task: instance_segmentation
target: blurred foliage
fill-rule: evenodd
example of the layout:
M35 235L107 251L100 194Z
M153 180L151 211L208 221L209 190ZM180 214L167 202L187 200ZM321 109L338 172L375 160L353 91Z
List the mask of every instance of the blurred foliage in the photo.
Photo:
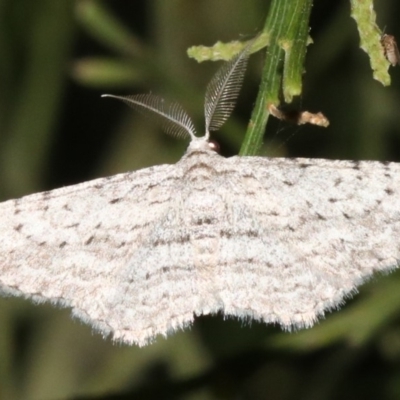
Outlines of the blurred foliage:
M197 63L187 57L186 50L194 45L211 46L216 43L247 40L264 30L269 4L266 0L147 0L0 0L0 197L4 199L151 165L178 161L187 144L167 137L156 127L119 103L100 98L101 93L129 94L152 91L182 103L200 127L203 120L203 97L206 85L217 67L214 63ZM400 399L400 273L377 276L339 312L328 313L326 319L310 330L288 333L264 324L225 320L220 316L198 318L193 327L143 348L114 345L70 318L68 310L58 310L46 305L36 306L20 299L0 299L0 399L194 399ZM381 30L400 38L398 19L400 4L397 0L375 1L376 22L367 19L361 7L369 2L352 0L321 0L313 4L307 33L314 43L308 45L302 77L302 93L290 106L297 110L322 111L332 122L327 130L308 125L299 127L275 120L269 120L261 152L265 155L387 160L400 161L400 68L390 68L392 86L385 87L373 79L368 55L360 49L358 29L372 35L375 44ZM236 112L221 132L215 134L225 155L236 154L241 146L268 54L259 51L252 58ZM384 60L380 68L389 68Z

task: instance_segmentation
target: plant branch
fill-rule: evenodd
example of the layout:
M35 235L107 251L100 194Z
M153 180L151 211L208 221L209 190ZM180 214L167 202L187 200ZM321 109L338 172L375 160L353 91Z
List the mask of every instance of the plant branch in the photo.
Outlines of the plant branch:
M385 57L383 47L381 42L382 32L376 24L376 14L373 7L373 0L351 0L351 16L356 22L360 37L360 47L368 54L373 72L373 77L385 86L390 85L390 77L388 70L390 63Z
M308 40L308 25L311 8L312 0L272 0L271 8L263 32L269 36L269 46L267 50L260 88L256 102L239 155L256 155L260 150L266 125L269 115L268 106L272 104L278 107L281 87L286 102L291 102L294 96L301 95L303 66Z

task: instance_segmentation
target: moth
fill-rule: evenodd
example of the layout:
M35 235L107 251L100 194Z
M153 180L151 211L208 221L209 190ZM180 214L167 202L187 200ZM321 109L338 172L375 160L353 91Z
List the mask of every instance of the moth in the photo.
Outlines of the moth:
M400 164L371 161L347 161L301 158L238 157L224 158L210 146L210 132L220 128L232 112L243 78L250 50L246 48L220 69L207 87L205 98L205 135L196 137L193 123L182 107L149 94L119 98L136 109L160 120L168 133L191 139L189 145L180 161L171 165L160 165L32 195L0 203L0 293L70 308L74 316L115 341L142 346L154 340L157 335L167 335L192 324L196 316L221 313L225 316L276 324L287 330L310 327L329 310L335 309L356 292L356 288L377 271L391 271L400 264Z

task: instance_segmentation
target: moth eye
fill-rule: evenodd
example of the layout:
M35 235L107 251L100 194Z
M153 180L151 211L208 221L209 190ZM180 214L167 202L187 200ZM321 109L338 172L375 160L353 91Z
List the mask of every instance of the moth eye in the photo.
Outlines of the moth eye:
M216 152L217 153L221 152L220 151L220 147L219 143L213 140L210 140L208 143L210 149Z

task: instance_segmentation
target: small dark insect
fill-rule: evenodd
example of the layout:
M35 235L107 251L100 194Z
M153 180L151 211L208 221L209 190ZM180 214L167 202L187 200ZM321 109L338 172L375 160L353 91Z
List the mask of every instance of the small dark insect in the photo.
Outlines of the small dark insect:
M381 38L381 43L383 47L385 56L392 66L397 66L395 65L400 64L400 55L396 41L395 37L391 35L383 34Z

